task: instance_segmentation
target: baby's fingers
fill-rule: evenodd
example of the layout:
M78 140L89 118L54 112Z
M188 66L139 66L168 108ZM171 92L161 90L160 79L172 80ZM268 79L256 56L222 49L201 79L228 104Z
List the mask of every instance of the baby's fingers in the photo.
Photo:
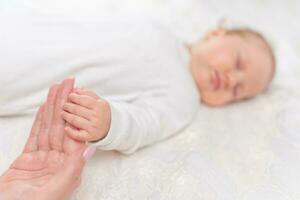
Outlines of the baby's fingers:
M78 141L82 141L81 142L85 141L89 141L91 140L91 136L90 135L87 131L83 130L77 130L71 127L67 126L65 128L65 132L72 138Z
M65 103L63 106L63 110L64 110L70 113L84 118L88 120L90 120L92 116L92 110L90 110L86 108L76 104L70 103Z
M82 129L88 132L92 132L93 131L93 127L91 123L88 120L73 114L69 113L65 111L62 111L62 116L64 120L75 127L79 129Z
M73 91L78 94L81 95L86 95L91 97L95 99L96 100L100 99L99 98L99 96L97 94L90 90L79 88L75 88Z
M80 95L73 93L72 92L69 96L69 100L74 103L87 108L92 109L94 108L97 102L95 99L89 96L85 95Z

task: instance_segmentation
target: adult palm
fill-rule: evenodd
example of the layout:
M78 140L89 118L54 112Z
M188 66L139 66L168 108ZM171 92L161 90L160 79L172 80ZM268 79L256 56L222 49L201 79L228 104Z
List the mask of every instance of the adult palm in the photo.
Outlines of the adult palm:
M53 85L50 89L46 103L38 111L27 142L22 153L13 163L10 167L0 178L0 199L12 199L33 200L37 199L42 200L60 200L64 199L71 194L74 189L79 185L81 177L82 170L85 162L83 154L87 152L93 152L94 148L87 149L85 144L76 141L68 137L64 132L65 123L61 116L62 106L67 100L68 95L72 91L74 83L74 79L66 79L60 84Z

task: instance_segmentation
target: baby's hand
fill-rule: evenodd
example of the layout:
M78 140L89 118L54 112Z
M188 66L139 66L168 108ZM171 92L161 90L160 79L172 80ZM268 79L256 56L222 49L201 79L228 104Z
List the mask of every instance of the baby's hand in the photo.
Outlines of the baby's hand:
M111 119L111 112L109 104L106 100L98 97L94 92L82 89L74 89L72 93L69 95L68 102L63 105L63 109L62 116L71 126L66 126L65 131L74 139L81 141L97 141L103 139L108 133L110 127Z

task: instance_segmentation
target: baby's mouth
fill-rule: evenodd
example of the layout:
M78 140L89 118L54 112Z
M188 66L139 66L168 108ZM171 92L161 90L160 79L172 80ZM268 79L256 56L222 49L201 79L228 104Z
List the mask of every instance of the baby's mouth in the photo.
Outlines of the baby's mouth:
M219 89L221 84L220 80L220 76L218 71L216 70L214 70L211 76L211 82L215 91Z

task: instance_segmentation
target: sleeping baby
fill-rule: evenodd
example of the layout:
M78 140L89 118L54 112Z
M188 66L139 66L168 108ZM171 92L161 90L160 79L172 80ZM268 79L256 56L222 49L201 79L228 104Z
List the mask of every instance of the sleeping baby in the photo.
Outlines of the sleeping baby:
M76 88L69 96L69 102L64 105L62 116L71 126L66 126L64 131L76 140L94 143L102 149L110 150L114 149L126 153L130 153L141 147L165 138L179 131L190 121L197 108L197 104L201 102L211 107L222 106L252 98L263 92L271 82L275 71L275 60L272 49L262 35L250 29L228 29L220 28L210 32L200 41L190 45L185 45L181 42L183 52L177 56L186 56L187 62L176 62L180 59L170 60L164 57L164 51L169 51L165 46L176 49L175 44L175 37L167 40L163 37L159 38L160 42L152 51L161 51L155 58L151 53L148 60L137 63L142 70L138 71L128 69L126 73L120 75L128 78L139 77L143 81L135 82L122 82L117 79L115 87L121 88L126 87L136 88L139 94L135 97L124 101L111 102L101 95L90 90ZM144 63L148 62L157 67L145 69ZM149 48L146 37L144 48ZM140 77L142 73L147 77ZM99 78L107 78L100 75Z
M10 115L21 114L35 110L42 103L49 84L70 76L76 77L77 85L85 88L75 88L68 98L68 102L63 107L62 117L69 123L65 128L65 132L76 140L89 142L103 150L115 150L127 154L133 153L140 148L168 138L184 129L193 119L201 103L213 107L220 106L241 101L255 97L266 89L273 77L275 70L275 60L271 47L261 34L249 29L226 29L222 28L209 32L199 41L192 44L187 44L173 34L166 28L153 21L137 17L113 17L89 20L90 19L59 18L44 14L35 19L29 15L4 20L2 24L1 39L0 52L2 56L0 63L0 74L6 74L1 79L0 90L5 96L0 99L0 115Z

